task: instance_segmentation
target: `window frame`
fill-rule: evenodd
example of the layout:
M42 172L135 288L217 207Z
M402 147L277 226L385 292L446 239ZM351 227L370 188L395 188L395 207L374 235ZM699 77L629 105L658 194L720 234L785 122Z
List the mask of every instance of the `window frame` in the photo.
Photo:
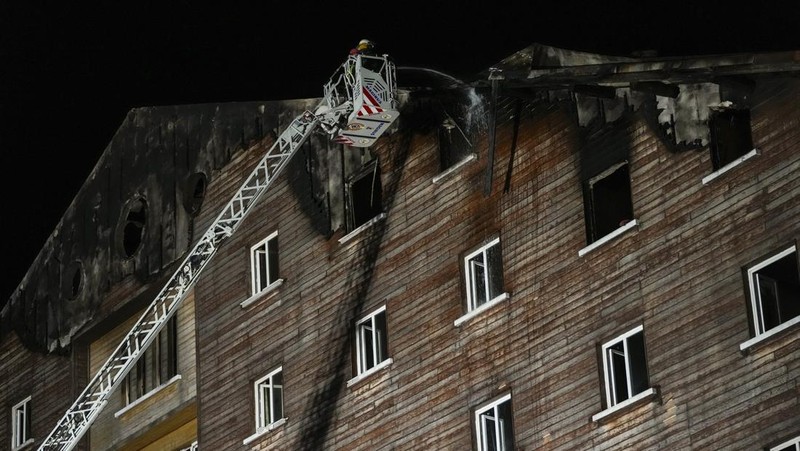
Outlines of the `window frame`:
M627 230L637 224L633 201L633 192L630 174L631 168L629 160L626 158L611 164L604 170L585 180L585 206L587 235L587 244L586 248L593 248L602 244L619 235L621 230ZM624 167L625 168L627 185L627 195L625 199L614 199L615 201L624 200L629 208L630 212L630 216L625 223L621 223L604 233L599 229L598 212L603 209L597 206L598 201L595 196L595 186L603 180L607 180ZM609 202L604 197L602 202Z
M252 297L264 293L280 284L282 280L279 276L280 267L279 262L278 231L276 230L250 248L251 288ZM262 285L261 268L261 255L265 255L263 259L266 267L263 272L267 279L267 283ZM274 261L276 268L272 272L271 259L274 254Z
M494 304L508 297L508 293L504 289L503 257L501 244L499 235L466 254L463 258L463 264L466 300L467 314L474 312L482 311L486 307ZM483 263L484 291L485 301L477 305L476 293L478 292L477 281L474 276L475 272L471 261L478 255L482 255ZM489 283L492 272L488 250L496 246L499 253L500 268L498 268L499 273L499 293L491 293L493 283Z
M779 251L773 252L768 256L748 265L743 268L743 272L745 279L746 294L748 314L750 321L750 328L751 338L739 346L742 352L749 347L800 323L800 314L767 329L764 319L763 306L760 297L760 292L755 274L780 260L794 254L796 268L800 271L800 254L797 250L797 243L792 243L787 246L782 246Z
M386 306L384 305L359 320L355 323L355 367L356 377L361 377L374 372L383 367L385 362L390 361L388 349L388 324L386 312ZM379 327L376 324L376 317L383 315L383 336L381 336ZM372 357L372 365L368 367L367 356L368 352ZM370 332L371 339L368 343L365 339L365 333ZM369 345L371 349L366 349Z
M652 388L649 379L649 370L647 367L646 344L644 340L643 325L639 325L612 339L605 342L601 345L605 405L607 409L612 409L638 397L638 396ZM648 388L635 393L633 393L634 386L632 372L631 357L628 347L628 342L630 338L638 334L642 334L642 348L644 360L643 365L646 373L644 378ZM620 343L622 342L624 351L622 355L625 363L625 370L627 398L619 400L616 391L616 381L613 375L614 371L613 360L608 358L612 347Z
M800 436L798 436L783 442L777 445L767 448L768 451L781 451L790 446L794 446L794 451L800 451Z
M498 421L493 424L500 426L495 428L494 434L496 449L500 451L509 451L515 448L513 417L513 406L511 403L511 393L508 393L492 401L479 407L474 410L475 443L477 451L487 451L486 442L488 437L482 416L487 411L494 410L495 417ZM509 447L505 441L505 435L502 428L501 417L498 411L499 407L506 402L509 403L509 408L510 436L512 442Z
M710 140L709 147L712 166L712 172L718 172L740 160L754 149L752 137L752 120L749 108L738 108L731 106L719 108L713 110L709 118L709 128ZM747 130L737 130L737 136L732 137L730 132L724 134L728 136L720 137L720 123L727 121L733 123L735 120L736 124L726 129L733 130L746 123ZM734 155L727 155L732 150L727 150L720 148L721 144L725 147L729 146L734 138L737 139L736 148L740 147ZM739 144L738 140L745 140ZM722 159L723 156L728 158L725 160Z
M157 336L142 353L137 360L130 372L126 375L121 384L121 389L123 409L119 412L125 412L127 407L134 405L139 401L147 398L149 394L172 382L179 375L178 366L178 335L177 314L173 314L167 321ZM167 355L163 356L162 340L166 342L167 350ZM133 379L132 374L136 374L136 380ZM162 364L167 366L162 368Z
M14 405L11 409L11 450L17 450L33 442L31 435L31 409L30 407L32 396L29 396ZM22 415L22 419L20 422L20 412ZM20 426L22 429L20 432Z
M285 383L282 365L257 380L253 382L254 398L254 411L255 429L257 434L271 430L286 420L284 403L285 397ZM274 397L274 390L280 391L280 417L276 417L274 410L275 404L273 401ZM268 382L269 399L263 396L264 382ZM279 374L281 379L281 384L275 384L273 379ZM269 403L266 417L261 413L265 413L264 404Z
M349 234L372 222L376 218L385 213L383 210L383 185L381 177L381 169L377 158L373 158L362 166L362 168L348 177L345 184L345 232ZM370 205L377 205L377 208L371 206L370 211L374 210L374 214L368 218L360 218L364 220L361 221L356 217L357 212L353 188L358 182L368 177L372 177L372 182L370 185L373 194L377 184L379 198L377 204L373 201Z

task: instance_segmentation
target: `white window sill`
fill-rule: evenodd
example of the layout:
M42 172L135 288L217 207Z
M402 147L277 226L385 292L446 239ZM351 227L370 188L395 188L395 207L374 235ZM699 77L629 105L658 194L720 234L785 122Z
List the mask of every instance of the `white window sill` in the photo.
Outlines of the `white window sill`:
M589 245L579 250L578 255L583 256L592 251L602 246L606 243L614 239L623 234L629 230L639 225L638 220L634 219L629 221L623 225Z
M740 344L740 351L745 352L750 348L783 332L788 329L800 324L800 315L767 331Z
M473 153L436 176L432 178L432 183L437 184L441 182L444 179L448 177L452 174L458 171L460 168L477 159L477 155Z
M702 183L703 185L707 184L713 180L737 166L741 164L745 161L754 157L761 154L759 149L752 149L751 151L731 162L719 169L713 172L702 179Z
M247 299L240 303L241 308L245 308L274 291L284 283L284 279L280 278L282 279L278 279L274 282L261 291L253 295Z
M393 363L393 358L388 358L377 365L364 372L353 378L347 381L347 387L351 387L351 386L372 375L387 367Z
M251 443L271 431L272 431L286 423L287 419L288 418L284 417L264 427L260 428L253 434L249 436L243 440L243 445L247 445Z
M371 219L339 239L338 243L343 244L351 240L356 236L376 223L386 218L386 213L380 213L380 214Z
M24 442L17 447L14 447L13 446L12 451L17 451L27 447L35 442L33 438L30 438Z
M155 388L118 411L114 415L115 418L118 418L137 406L143 403L171 385L177 383L177 381L181 379L181 374L177 374L171 378L171 379Z
M464 323L488 310L495 306L499 304L503 301L510 298L510 293L504 292L488 302L458 318L454 322L454 326L459 327Z
M611 415L656 395L656 390L652 387L630 398L592 416L592 422L599 422Z

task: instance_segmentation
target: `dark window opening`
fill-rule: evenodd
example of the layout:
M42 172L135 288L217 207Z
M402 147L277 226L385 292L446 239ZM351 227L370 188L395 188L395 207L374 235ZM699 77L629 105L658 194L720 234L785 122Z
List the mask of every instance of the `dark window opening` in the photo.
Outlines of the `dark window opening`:
M462 161L470 155L471 151L471 146L463 132L456 122L449 115L442 123L438 130L439 162L439 170L442 172Z
M589 180L585 187L587 222L587 240L589 245L594 242L634 219L628 162L622 162L611 167L605 171Z
M713 169L716 171L751 151L753 147L750 122L750 110L727 109L713 113L710 119L710 131L711 141L710 146Z
M380 173L379 167L376 160L365 166L362 171L351 178L347 185L347 228L348 232L357 228L370 220L382 212L382 191Z
M173 315L164 326L157 337L139 357L133 369L128 374L122 384L123 403L126 405L140 398L149 392L164 384L177 374L177 317Z
M126 257L132 257L140 247L143 241L143 236L146 219L146 205L143 199L136 199L131 205L125 218L125 222L123 227L122 242L123 251Z
M205 174L197 172L193 174L188 180L187 184L189 188L188 192L185 198L185 209L194 217L200 210L206 194L207 180Z

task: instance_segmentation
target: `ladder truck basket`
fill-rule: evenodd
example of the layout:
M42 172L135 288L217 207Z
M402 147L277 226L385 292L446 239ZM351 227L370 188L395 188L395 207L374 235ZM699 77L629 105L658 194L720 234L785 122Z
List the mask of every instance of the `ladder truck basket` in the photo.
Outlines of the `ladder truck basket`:
M345 80L348 85L347 91L352 93L352 110L333 141L355 147L369 147L381 136L386 132L399 115L397 108L395 72L395 66L386 55L382 56L355 55L349 58L345 65Z

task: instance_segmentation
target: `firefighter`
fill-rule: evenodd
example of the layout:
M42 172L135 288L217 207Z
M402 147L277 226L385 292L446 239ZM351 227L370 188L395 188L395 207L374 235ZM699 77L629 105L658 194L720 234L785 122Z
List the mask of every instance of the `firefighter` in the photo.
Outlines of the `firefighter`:
M355 48L351 49L350 54L351 55L365 54L366 55L374 55L374 43L367 39L362 39Z

